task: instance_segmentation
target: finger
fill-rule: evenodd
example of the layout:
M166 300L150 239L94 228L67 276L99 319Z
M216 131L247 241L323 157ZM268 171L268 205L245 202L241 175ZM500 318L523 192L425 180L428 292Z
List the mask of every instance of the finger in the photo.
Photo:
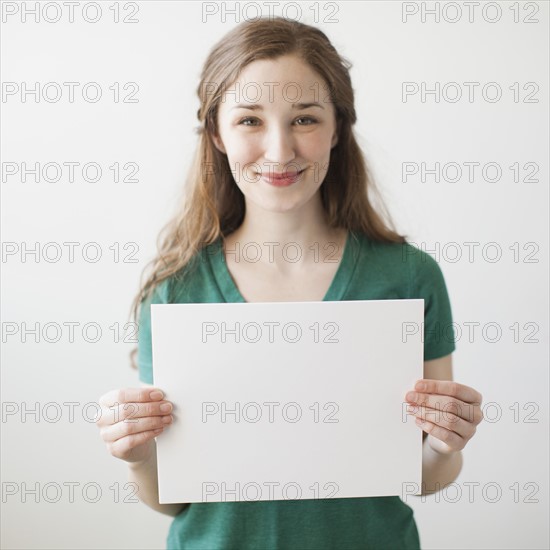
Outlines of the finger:
M468 386L453 381L429 379L418 380L415 386L415 390L426 393L445 395L455 398L463 402L481 404L482 400L482 395L474 389Z
M144 432L150 431L169 426L173 422L173 418L170 414L162 417L161 416L142 418L135 422L131 423L119 422L101 429L100 431L102 439L107 443L113 443L124 437Z
M418 418L416 422L422 429L422 430L445 443L454 450L461 450L466 446L467 441L455 432L442 427L428 421L423 421Z
M421 407L414 415L419 420L428 421L436 425L451 431L453 431L467 441L475 434L476 429L475 425L451 413L425 407Z
M161 401L157 402L137 403L116 403L108 409L102 409L101 418L95 422L99 427L112 425L119 422L132 423L136 422L138 418L143 418L153 416L161 416L169 414L173 411L173 404L167 401Z
M478 405L470 403L465 403L455 398L449 397L445 395L439 395L414 392L409 392L406 396L407 401L414 404L419 408L430 408L445 414L453 414L470 422L476 425L480 423L482 418L481 408ZM413 412L417 411L413 406Z
M123 388L109 391L101 397L99 402L103 407L108 408L118 403L139 402L160 401L164 396L162 390L155 388Z
M120 458L124 458L127 454L130 451L134 448L145 443L161 434L165 430L162 428L157 430L142 432L135 434L129 435L107 445L109 450L113 456Z

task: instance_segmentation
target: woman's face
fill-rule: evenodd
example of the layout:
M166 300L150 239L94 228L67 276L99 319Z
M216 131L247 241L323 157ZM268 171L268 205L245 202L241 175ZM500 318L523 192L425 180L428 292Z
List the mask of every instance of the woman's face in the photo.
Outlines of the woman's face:
M285 56L274 60L258 60L247 65L236 82L226 89L218 113L219 138L213 137L214 143L227 157L235 181L247 200L266 210L277 212L288 212L298 209L310 201L317 192L328 170L331 148L337 144L335 111L325 83L320 76L296 56ZM282 174L292 176L285 178L275 177Z

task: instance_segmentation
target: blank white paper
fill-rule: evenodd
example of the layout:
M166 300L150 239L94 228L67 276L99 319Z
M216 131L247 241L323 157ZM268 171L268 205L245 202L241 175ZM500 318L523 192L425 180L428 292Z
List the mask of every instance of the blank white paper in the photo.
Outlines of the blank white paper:
M422 436L412 417L406 414L405 395L423 375L423 341L424 299L313 302L158 304L151 305L152 347L154 385L165 391L165 398L174 404L174 421L157 439L159 503L179 503L360 497L403 495L404 485L421 488Z

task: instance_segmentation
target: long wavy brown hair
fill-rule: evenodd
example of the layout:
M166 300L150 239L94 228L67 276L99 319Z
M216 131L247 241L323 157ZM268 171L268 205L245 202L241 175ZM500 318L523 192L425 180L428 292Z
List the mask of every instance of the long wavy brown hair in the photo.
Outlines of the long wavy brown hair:
M245 200L232 175L226 155L216 149L211 136L217 136L217 113L224 91L234 83L247 65L256 60L270 60L292 54L299 57L324 79L336 113L338 141L332 150L327 174L320 187L321 198L329 226L367 234L372 240L394 243L406 243L406 238L395 231L392 221L372 178L363 154L355 138L352 127L356 121L353 90L349 70L353 65L338 53L324 33L319 28L280 17L271 17L241 23L225 35L211 50L204 64L197 92L200 104L197 114L200 125L197 130L198 142L192 163L186 178L181 205L176 214L162 229L157 241L158 254L145 267L141 275L140 288L131 305L131 315L134 321L139 320L139 309L142 303L162 281L172 276L185 267L200 249L232 233L241 225L245 214ZM136 347L130 354L132 368L136 368Z

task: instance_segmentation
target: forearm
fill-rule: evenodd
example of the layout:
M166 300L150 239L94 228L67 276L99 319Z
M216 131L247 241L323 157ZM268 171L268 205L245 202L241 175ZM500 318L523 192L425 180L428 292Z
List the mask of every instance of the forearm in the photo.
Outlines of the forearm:
M178 515L188 504L177 503L171 504L160 504L158 500L158 482L157 461L156 448L148 461L141 463L129 463L129 469L128 478L130 482L137 484L138 488L137 496L142 502L151 508L161 513L172 516Z
M438 452L431 448L427 436L423 442L422 473L422 495L435 493L454 481L458 476L462 468L463 462L463 458L460 450L450 454L443 454Z

